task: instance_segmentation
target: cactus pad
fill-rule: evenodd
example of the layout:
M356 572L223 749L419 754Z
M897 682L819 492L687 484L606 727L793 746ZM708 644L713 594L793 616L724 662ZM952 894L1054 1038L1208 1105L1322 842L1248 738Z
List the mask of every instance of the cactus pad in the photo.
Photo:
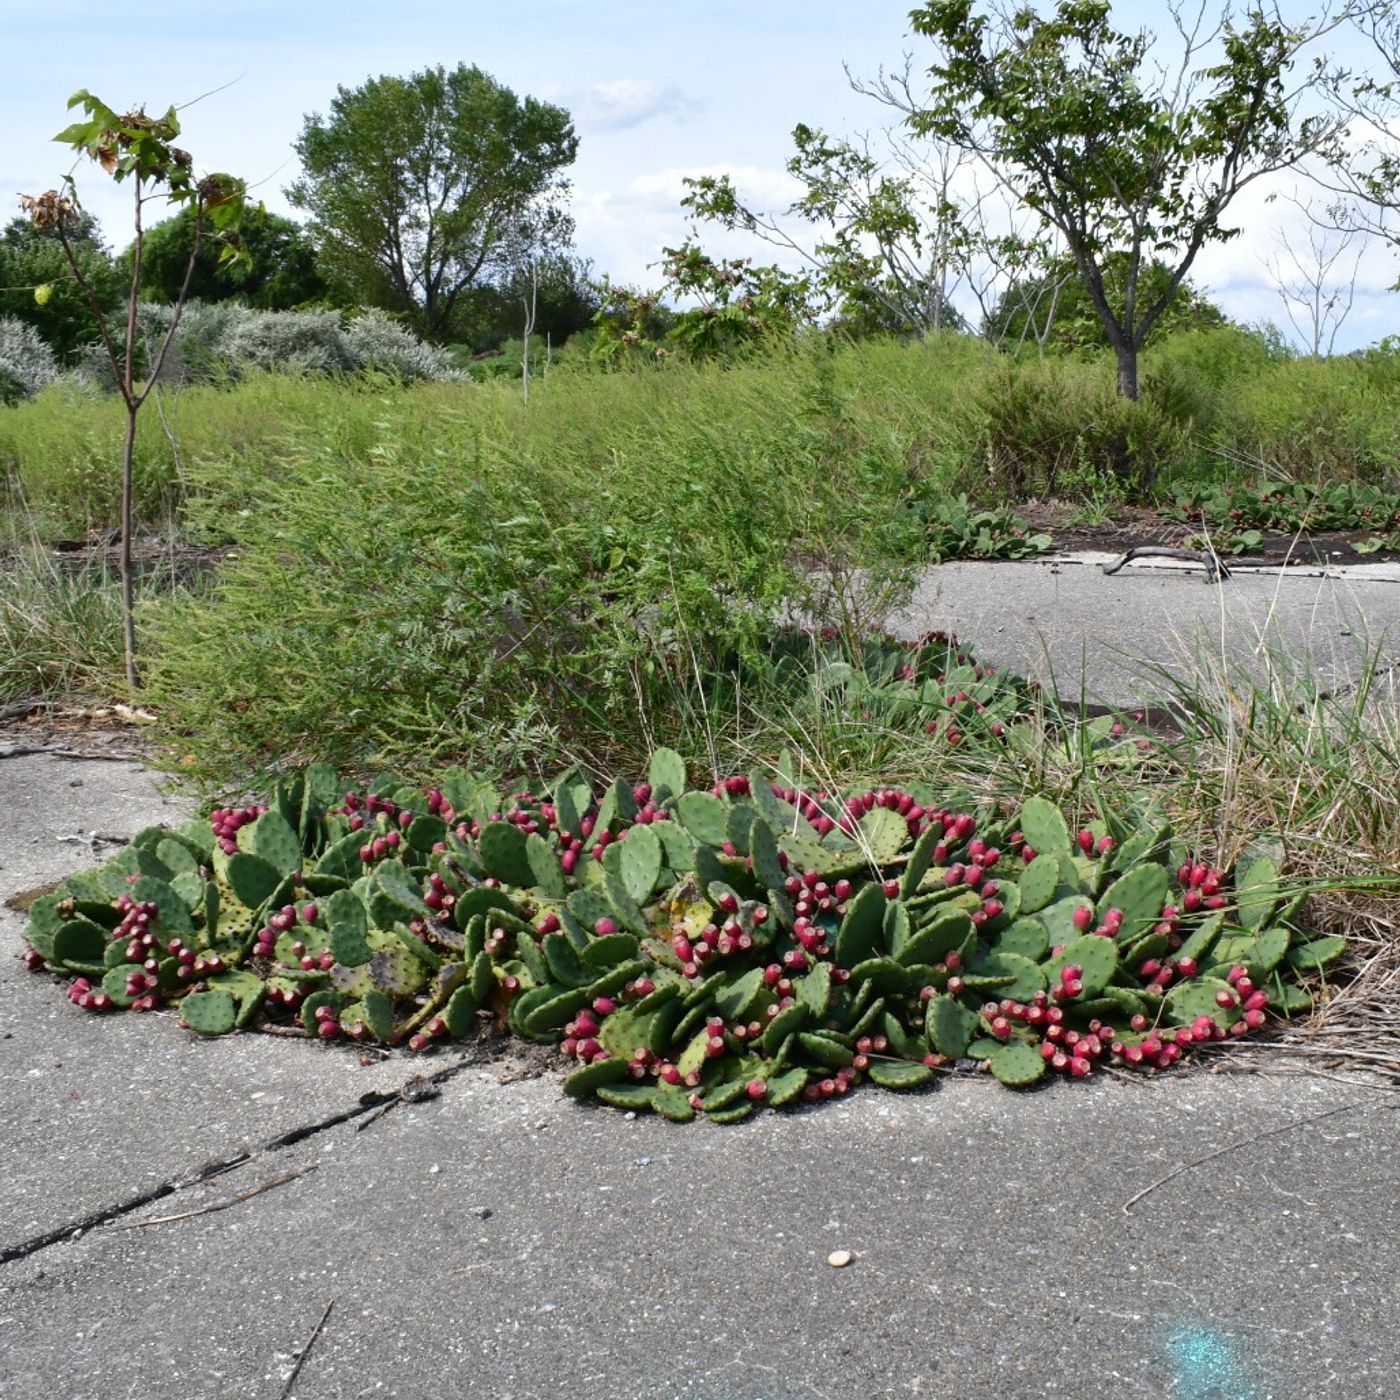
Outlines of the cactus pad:
M1038 1081L1045 1074L1046 1062L1036 1047L1024 1042L1012 1042L999 1046L990 1056L992 1074L1002 1083L1010 1087L1026 1087Z
M373 955L369 963L370 977L375 987L394 997L407 997L421 989L427 980L423 964L403 946L385 947Z
M287 819L277 810L269 810L257 819L250 828L244 828L248 833L245 849L271 866L282 876L301 869L303 858L300 840L296 831Z
M978 1027L977 1015L952 997L945 995L936 995L929 999L926 1015L926 1036L933 1050L952 1059L958 1059L965 1055Z
M1074 939L1063 947L1061 954L1051 961L1047 969L1052 985L1058 982L1063 968L1070 965L1082 967L1082 998L1096 997L1107 987L1118 969L1118 951L1112 939L1091 935Z
M364 906L356 895L346 888L335 892L322 904L321 911L329 936L329 945L338 962L346 967L358 967L370 961L373 951L367 939L368 922Z
M621 884L635 904L640 905L647 903L660 877L663 861L660 841L648 826L638 826L631 830L624 841L615 847L619 852Z
M866 1073L872 1082L884 1088L895 1090L908 1090L924 1086L934 1078L934 1071L924 1064L906 1060L871 1060Z
M234 999L225 989L189 993L180 1002L181 1017L191 1028L205 1035L222 1035L234 1030L237 1009Z
M1167 902L1168 886L1168 872L1159 864L1138 865L1122 875L1104 891L1098 905L1101 916L1109 909L1118 909L1123 915L1122 925L1116 937L1121 944L1127 945L1150 930L1161 919L1163 906Z
M721 847L727 838L728 809L720 799L707 792L694 791L685 793L676 803L676 813L681 824L694 839L710 847Z
M248 909L257 910L269 899L282 883L282 875L277 868L253 854L238 852L228 858L225 870L226 880L235 898Z
M489 822L482 830L477 844L481 862L487 873L506 884L528 889L534 882L534 873L528 858L525 834L519 826L506 822Z
M375 891L391 904L400 916L425 916L430 912L423 900L419 883L403 863L395 858L381 862L375 869L373 877Z
M1022 872L1019 882L1021 894L1020 911L1028 915L1043 909L1052 903L1060 886L1060 867L1058 854L1052 853L1038 854Z
M1027 842L1037 854L1054 853L1069 853L1071 849L1070 831L1064 817L1055 805L1042 797L1033 797L1026 802L1020 814L1019 826Z

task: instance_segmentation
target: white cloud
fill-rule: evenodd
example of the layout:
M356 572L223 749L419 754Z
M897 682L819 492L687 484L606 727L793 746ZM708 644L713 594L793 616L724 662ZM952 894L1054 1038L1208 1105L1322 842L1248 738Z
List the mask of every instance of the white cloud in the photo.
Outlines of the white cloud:
M598 84L564 102L571 109L581 129L606 132L630 129L657 118L669 117L683 120L701 112L705 104L672 85L665 85L644 79L629 78Z
M580 249L598 259L601 268L616 281L654 285L659 280L657 264L665 246L675 247L685 239L693 221L680 203L687 192L684 179L728 174L744 197L758 209L778 211L787 207L802 189L798 182L781 169L739 165L699 165L690 167L673 166L639 175L615 190L590 188L581 182L573 191L572 206ZM700 227L702 246L720 256L751 256L762 262L781 261L773 248L751 237L726 234L716 226Z

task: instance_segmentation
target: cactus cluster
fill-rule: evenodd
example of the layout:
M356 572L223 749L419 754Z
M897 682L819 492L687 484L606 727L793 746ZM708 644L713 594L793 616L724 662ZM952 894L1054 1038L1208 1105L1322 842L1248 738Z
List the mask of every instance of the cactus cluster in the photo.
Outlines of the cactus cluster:
M1235 1037L1312 1005L1301 982L1344 952L1343 939L1305 936L1295 923L1303 898L1284 887L1275 855L1258 854L1231 874L1176 849L1168 827L1110 818L1074 833L1052 803L1036 797L1013 815L948 808L930 792L889 788L840 796L804 788L789 764L690 790L682 758L659 749L642 784L618 781L601 794L572 771L545 793L500 794L488 781L454 769L424 790L388 777L349 793L322 764L277 785L268 801L175 829L149 828L102 868L74 876L32 906L26 962L71 978L70 1000L91 1012L175 1006L187 1026L207 1035L295 1020L315 1037L426 1047L489 1026L558 1048L572 1067L564 1089L628 1109L733 1122L756 1109L845 1094L865 1080L890 1089L914 1088L960 1060L982 1061L1002 1083L1024 1087L1051 1073L1083 1078L1106 1064L1166 1069L1194 1045Z

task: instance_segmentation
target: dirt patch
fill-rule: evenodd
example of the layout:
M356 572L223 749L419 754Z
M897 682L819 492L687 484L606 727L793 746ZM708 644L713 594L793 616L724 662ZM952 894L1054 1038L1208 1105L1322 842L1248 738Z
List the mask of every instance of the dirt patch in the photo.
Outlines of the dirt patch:
M1142 545L1181 545L1199 529L1145 507L1115 506L1113 519L1089 523L1082 520L1083 507L1069 502L1031 500L1014 508L1034 531L1050 534L1056 550L1063 552L1094 551L1120 553ZM1290 534L1264 534L1258 546L1243 554L1221 554L1228 561L1262 563L1274 567L1355 564L1375 562L1400 562L1400 549L1384 549L1363 553L1355 549L1376 536L1371 529Z
M155 535L133 538L132 556L134 577L140 580L185 584L213 573L221 562L234 552L232 546L206 547L172 541ZM120 573L120 533L112 531L92 531L86 536L53 540L43 544L42 555L57 569L68 575L80 574L89 569L115 577ZM0 569L31 551L32 547L11 543L0 544Z
M37 703L16 705L0 711L0 757L11 756L17 752L47 751L110 759L146 759L152 751L148 730L155 718L147 712L124 705L83 708Z

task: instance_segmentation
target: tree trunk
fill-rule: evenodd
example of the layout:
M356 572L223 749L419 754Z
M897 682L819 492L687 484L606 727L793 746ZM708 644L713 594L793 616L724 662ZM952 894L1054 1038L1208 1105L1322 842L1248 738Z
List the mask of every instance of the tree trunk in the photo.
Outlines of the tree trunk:
M1139 397L1138 368L1138 352L1135 346L1128 344L1116 348L1117 368L1117 387L1121 396L1136 402Z
M132 557L133 511L133 464L138 405L128 402L122 476L120 570L122 590L125 666L128 686L133 696L139 687L139 677L136 664L134 617L134 591Z

